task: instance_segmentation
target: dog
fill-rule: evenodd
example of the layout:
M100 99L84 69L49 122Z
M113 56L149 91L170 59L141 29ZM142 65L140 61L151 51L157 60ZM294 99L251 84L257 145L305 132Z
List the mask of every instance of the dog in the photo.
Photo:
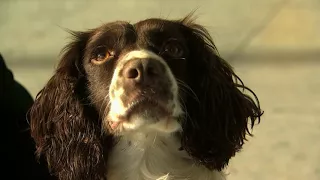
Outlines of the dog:
M225 180L224 169L232 157L241 149L248 135L252 135L250 131L259 122L263 112L260 107L257 95L240 80L229 63L220 56L208 31L202 26L196 23L191 15L179 20L170 20L151 18L133 24L123 21L107 23L99 27L82 32L70 31L74 40L63 49L62 56L53 76L38 94L30 111L31 134L36 143L38 157L45 157L52 174L62 180L152 180L159 179L182 180Z

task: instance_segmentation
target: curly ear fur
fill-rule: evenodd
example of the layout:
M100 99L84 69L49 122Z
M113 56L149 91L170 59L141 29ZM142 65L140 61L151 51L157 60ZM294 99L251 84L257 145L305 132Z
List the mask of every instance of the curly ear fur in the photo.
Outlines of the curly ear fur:
M230 158L241 149L246 139L246 134L252 135L249 131L248 122L250 120L252 129L256 120L260 121L260 116L263 114L260 108L259 102L254 92L244 85L239 77L233 72L232 68L226 61L219 57L217 50L209 34L205 28L197 24L193 23L189 16L188 16L180 22L185 26L184 30L188 38L188 43L191 50L190 55L191 62L189 62L187 72L192 72L187 79L191 80L188 84L197 96L197 98L190 96L187 98L186 109L188 116L183 125L182 147L201 164L211 169L222 170L228 163ZM256 101L248 95L244 94L244 89L253 94Z
M43 89L39 93L30 111L31 129L31 133L36 143L38 156L44 155L48 163L49 168L51 172L62 180L71 180L104 179L105 168L102 144L103 140L101 134L101 127L98 115L87 101L86 79L82 68L82 57L90 32L82 33L73 33L75 40L64 49L64 53L56 70L54 75ZM103 147L109 147L106 143ZM112 142L109 140L106 142Z

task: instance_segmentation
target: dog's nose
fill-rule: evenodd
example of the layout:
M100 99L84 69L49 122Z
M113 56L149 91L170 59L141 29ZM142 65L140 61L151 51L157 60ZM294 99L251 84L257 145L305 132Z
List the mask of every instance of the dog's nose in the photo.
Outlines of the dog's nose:
M135 60L131 60L126 63L123 69L123 76L128 80L140 83L147 83L151 82L165 72L165 69L163 64L157 60L151 59L133 59Z

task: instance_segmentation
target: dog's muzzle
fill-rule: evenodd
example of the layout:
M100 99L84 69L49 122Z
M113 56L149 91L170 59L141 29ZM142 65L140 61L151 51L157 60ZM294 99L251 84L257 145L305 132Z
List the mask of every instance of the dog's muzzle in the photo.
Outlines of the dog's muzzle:
M149 51L134 51L129 53L120 60L113 77L110 89L111 106L110 111L111 116L108 121L111 122L111 126L115 125L116 126L121 122L131 123L134 127L138 124L153 124L164 119L174 119L174 116L179 115L181 111L178 101L178 89L177 84L173 75L165 61L160 57Z

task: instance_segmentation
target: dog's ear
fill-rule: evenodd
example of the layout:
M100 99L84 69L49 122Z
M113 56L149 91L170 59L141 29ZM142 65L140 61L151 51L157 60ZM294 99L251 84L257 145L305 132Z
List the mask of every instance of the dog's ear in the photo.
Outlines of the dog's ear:
M104 174L101 172L105 172L103 151L99 118L93 107L87 102L86 75L83 69L82 60L87 40L90 36L90 32L73 32L73 41L64 50L60 61L54 75L48 82L44 88L40 91L29 113L30 117L31 134L36 143L38 156L44 156L52 173L57 176L62 180L71 180L104 179Z
M188 40L188 47L190 51L190 56L188 60L188 68L187 72L190 72L187 83L193 91L196 96L190 94L187 98L186 108L187 118L183 122L182 146L190 155L200 163L211 169L222 170L228 163L230 158L242 148L247 134L251 135L248 125L249 120L252 128L256 120L260 121L260 116L263 114L260 108L258 100L254 92L244 85L241 80L234 72L229 64L220 57L212 40L209 34L205 28L197 24L193 23L189 16L180 22L183 26L183 30ZM253 95L253 98L244 93L245 90Z

